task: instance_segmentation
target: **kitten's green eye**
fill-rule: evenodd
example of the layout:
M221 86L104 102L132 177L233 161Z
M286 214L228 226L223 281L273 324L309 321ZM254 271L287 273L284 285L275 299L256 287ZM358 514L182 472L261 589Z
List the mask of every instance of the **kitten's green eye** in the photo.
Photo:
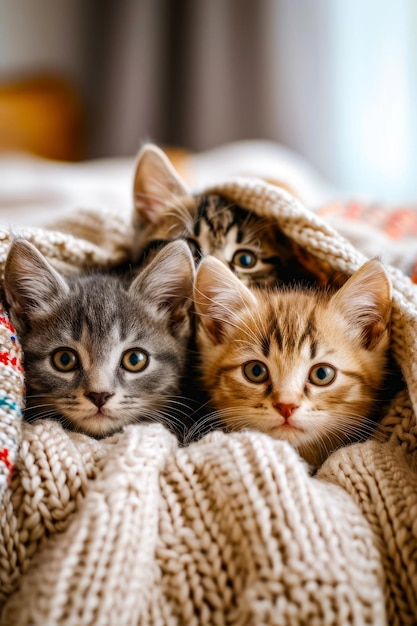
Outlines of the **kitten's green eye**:
M239 250L233 255L232 262L234 266L244 269L249 269L255 266L257 262L257 255L250 250L244 250Z
M309 381L313 384L319 386L325 386L331 384L335 380L336 376L336 370L331 366L327 364L318 364L311 369L309 375Z
M79 367L79 358L77 352L69 348L62 348L57 350L52 354L51 359L52 364L55 369L61 372L70 372Z
M149 359L148 355L143 351L139 349L132 349L127 351L123 354L121 362L121 366L126 370L132 372L139 372L143 370L148 366Z
M243 372L245 376L250 382L257 383L262 383L269 379L269 373L268 369L265 364L260 361L250 361L243 366Z

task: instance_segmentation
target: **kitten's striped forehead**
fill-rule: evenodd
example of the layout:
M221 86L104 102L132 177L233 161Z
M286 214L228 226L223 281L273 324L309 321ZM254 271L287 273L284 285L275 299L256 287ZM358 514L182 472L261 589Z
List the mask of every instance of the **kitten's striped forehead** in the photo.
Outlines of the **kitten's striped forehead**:
M316 315L317 303L306 294L281 293L264 301L263 305L257 313L260 322L257 326L260 346L265 357L269 357L273 345L280 352L287 355L308 348L312 360L315 356L317 351L318 333L318 327Z
M117 336L121 339L125 338L129 328L129 315L121 303L126 300L126 294L116 280L109 280L106 301L103 301L103 290L101 281L88 280L87 287L82 284L75 285L70 300L65 302L61 314L63 321L66 321L75 341L89 340L98 343L105 337L113 337Z
M112 324L108 318L105 324L99 324L99 332L95 332L86 319L82 319L82 328L81 337L79 341L79 345L84 347L86 354L89 354L92 363L101 361L104 367L106 363L113 363L112 353L120 355L120 350L126 336L122 328L123 324L121 319L115 318Z
M194 225L194 232L195 236L199 236L202 223L206 223L215 242L218 238L220 242L234 226L237 226L237 233L236 242L241 241L244 229L250 219L251 214L238 206L230 203L225 199L216 195L207 195L198 198L199 202L197 208L197 219Z
M140 347L152 337L155 345L160 343L160 336L164 335L163 326L155 320L155 310L152 303L131 297L124 287L121 279L117 277L86 276L84 280L75 281L71 289L69 297L62 302L54 314L60 321L60 325L51 328L51 341L63 343L82 345L88 350L94 360L106 359L106 355L110 354L115 345L119 351L125 344ZM104 280L106 285L105 290L103 286Z

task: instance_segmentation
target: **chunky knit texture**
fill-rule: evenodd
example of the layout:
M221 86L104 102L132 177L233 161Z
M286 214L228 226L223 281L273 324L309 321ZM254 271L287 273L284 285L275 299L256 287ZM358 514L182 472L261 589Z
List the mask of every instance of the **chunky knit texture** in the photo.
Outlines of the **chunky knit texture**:
M10 479L18 448L21 432L21 422L23 403L23 371L20 358L21 350L16 335L16 333L0 302L0 378L1 382L0 399L0 499L3 494Z
M417 623L417 429L415 415L417 396L417 287L397 269L387 268L394 283L393 351L403 370L408 389L394 398L382 419L384 437L340 449L331 455L313 478L289 443L276 441L260 433L244 432L229 434L215 432L182 449L172 435L160 425L134 425L103 441L65 432L59 424L47 420L23 427L11 484L5 485L0 506L0 585L2 608L0 624L137 625L245 625L411 625ZM214 190L279 223L285 233L336 269L353 273L366 258L285 192L256 180L238 179ZM112 228L102 230L105 241L83 239L79 223L76 237L40 230L26 233L45 254L75 268L119 261L121 247L112 243ZM15 398L22 399L22 380L13 378ZM2 264L7 247L7 234L0 234ZM2 388L11 379L1 370ZM1 415L1 434L10 426ZM14 428L18 434L21 425L16 412Z

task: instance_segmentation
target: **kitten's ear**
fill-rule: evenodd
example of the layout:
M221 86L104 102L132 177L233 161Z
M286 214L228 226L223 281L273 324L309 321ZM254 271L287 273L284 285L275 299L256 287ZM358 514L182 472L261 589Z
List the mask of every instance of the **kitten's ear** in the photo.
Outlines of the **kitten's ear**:
M211 342L215 344L222 343L230 327L235 325L242 310L256 306L257 301L254 295L233 273L230 269L215 257L207 256L200 263L197 270L194 289L194 305L202 326Z
M58 298L68 293L69 289L65 281L36 248L26 240L18 239L11 244L6 261L5 270L4 287L6 300L17 316L25 320L29 315L34 317L47 313L51 310L51 304Z
M177 240L166 245L141 272L132 284L129 291L144 300L154 304L158 312L167 317L175 334L185 333L189 327L188 313L192 303L192 298L194 275L194 261L188 245L185 241Z
M381 338L389 333L392 302L392 289L390 280L381 262L375 259L365 263L359 270L354 273L332 298L332 302L341 310L346 320L353 330L359 329L364 347L371 349L379 342Z
M156 223L161 213L165 212L179 197L190 196L189 191L164 152L154 144L146 144L141 150L137 157L134 180L134 204L136 216L140 222L149 223Z

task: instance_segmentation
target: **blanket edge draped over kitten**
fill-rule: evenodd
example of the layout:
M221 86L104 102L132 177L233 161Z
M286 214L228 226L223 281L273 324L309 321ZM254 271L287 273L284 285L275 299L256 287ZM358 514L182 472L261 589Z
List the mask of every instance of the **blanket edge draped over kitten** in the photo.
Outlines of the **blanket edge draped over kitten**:
M393 284L392 350L401 367L408 387L394 398L382 419L386 440L371 440L335 451L313 478L290 445L256 432L212 433L185 448L179 448L175 438L160 425L129 425L122 433L101 441L64 431L60 425L47 420L24 426L16 441L14 473L0 498L0 585L2 605L0 624L212 624L216 623L357 625L410 624L417 622L417 461L417 431L415 415L417 400L417 289L399 270L387 267ZM351 274L366 260L363 255L286 192L255 179L237 179L211 190L279 223L284 233L337 270ZM120 224L112 240L114 220L107 215L102 221L103 247L96 232L94 243L80 237L83 228L77 223L77 238L43 229L22 232L50 258L73 268L116 263L120 260ZM8 233L0 233L0 260L3 264L9 244ZM85 216L87 233L97 218L97 211Z

